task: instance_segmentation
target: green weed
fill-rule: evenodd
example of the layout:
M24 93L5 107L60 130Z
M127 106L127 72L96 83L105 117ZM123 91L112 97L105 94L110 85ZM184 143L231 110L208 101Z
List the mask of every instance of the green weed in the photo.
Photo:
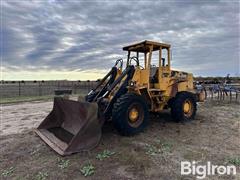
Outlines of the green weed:
M84 166L83 166L80 170L82 174L86 177L86 176L90 176L94 174L95 170L95 168L92 164L88 164Z
M108 150L104 150L104 151L96 155L96 159L101 160L106 159L104 158L109 158L111 156L115 154L116 153Z
M14 167L11 167L3 171L1 175L4 177L8 177L12 175L14 171Z
M70 161L68 160L60 159L59 157L58 162L58 167L62 169L66 169L69 165Z
M240 157L235 157L237 158L229 158L228 161L229 163L237 166L240 166Z
M146 154L153 156L159 154L161 152L160 149L159 150L156 146L152 145L146 144L145 150L146 148Z
M157 144L158 144L162 147L160 148L162 152L170 152L172 148L172 144L171 144L167 142L165 142L161 140L158 139L156 140Z
M46 172L38 172L38 174L36 176L36 180L46 180L48 176L48 173Z

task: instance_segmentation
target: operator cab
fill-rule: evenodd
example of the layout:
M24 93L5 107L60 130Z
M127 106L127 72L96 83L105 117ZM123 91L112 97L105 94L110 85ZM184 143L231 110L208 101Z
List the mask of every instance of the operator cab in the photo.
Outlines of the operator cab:
M135 44L129 46L123 47L123 50L128 51L127 66L131 65L135 65L137 67L141 69L142 70L146 70L149 78L147 83L149 84L149 88L153 88L160 89L160 81L164 81L163 77L164 78L169 78L170 76L170 45L168 44L155 42L151 41L146 41L145 39L145 41ZM133 58L136 63L134 64L133 63Z

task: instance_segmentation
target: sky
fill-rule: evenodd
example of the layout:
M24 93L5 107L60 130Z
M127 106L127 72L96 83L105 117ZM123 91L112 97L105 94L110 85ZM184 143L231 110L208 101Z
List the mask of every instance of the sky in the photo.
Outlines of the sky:
M191 72L196 76L226 76L229 72L230 76L240 76L240 2L232 0L227 1L209 0L194 1L189 0L169 1L126 0L118 1L103 0L99 1L53 0L1 0L1 79L8 80L54 80L58 79L81 80L89 80L101 78L113 66L115 59L122 58L126 61L127 54L121 47L143 40L152 40L171 44L172 50L172 60L171 65L173 69Z

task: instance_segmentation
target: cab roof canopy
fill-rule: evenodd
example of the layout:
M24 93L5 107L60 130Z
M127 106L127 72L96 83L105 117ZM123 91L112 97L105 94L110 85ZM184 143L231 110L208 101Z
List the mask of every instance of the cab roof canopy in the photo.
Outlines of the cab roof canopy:
M127 46L123 47L123 50L128 51L141 52L143 53L148 52L150 51L150 47L153 46L153 51L159 50L161 46L163 50L164 49L167 49L171 47L171 45L169 44L162 43L151 41L145 40L145 41Z

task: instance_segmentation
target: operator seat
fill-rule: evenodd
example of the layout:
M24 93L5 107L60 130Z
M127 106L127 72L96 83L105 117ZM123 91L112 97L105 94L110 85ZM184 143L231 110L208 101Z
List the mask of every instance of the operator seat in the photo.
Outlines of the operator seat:
M158 76L157 78L158 71L158 67L154 66L151 66L150 71L150 83L157 83L158 81Z

